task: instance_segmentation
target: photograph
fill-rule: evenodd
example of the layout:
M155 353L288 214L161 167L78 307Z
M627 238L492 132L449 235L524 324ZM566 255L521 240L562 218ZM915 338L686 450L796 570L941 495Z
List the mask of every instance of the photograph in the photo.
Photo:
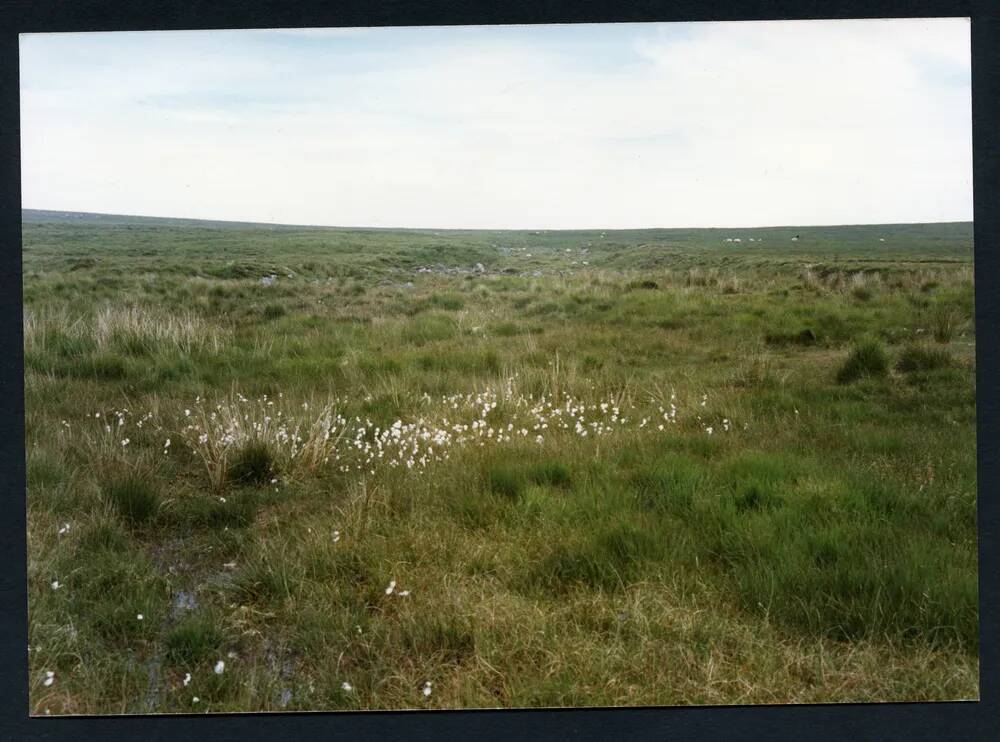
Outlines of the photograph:
M972 104L969 17L916 18L30 32L19 34L21 268L27 540L27 711L32 717L347 711L726 706L980 700Z

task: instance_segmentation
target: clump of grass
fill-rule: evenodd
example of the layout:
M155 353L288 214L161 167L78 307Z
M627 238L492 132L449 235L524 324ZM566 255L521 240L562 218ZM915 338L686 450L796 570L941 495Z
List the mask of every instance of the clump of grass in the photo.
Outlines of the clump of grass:
M425 305L428 307L438 308L448 311L457 311L464 307L464 300L459 296L452 294L432 294L426 301Z
M950 367L952 363L951 357L946 351L917 345L913 345L904 349L896 363L897 370L906 373L927 371Z
M631 282L627 285L627 289L632 290L655 290L659 288L659 284L655 281L647 279L645 280L640 280Z
M129 375L129 367L123 359L113 354L100 354L65 360L63 364L56 366L55 370L58 374L83 379L89 378L108 381L122 380Z
M533 483L551 487L567 488L571 486L572 482L572 476L569 468L564 463L553 461L548 461L536 465L531 468L528 473L528 477Z
M147 523L155 517L160 509L161 501L160 494L149 479L136 471L108 479L101 487L102 495L120 517L129 524L136 525Z
M269 399L266 395L256 400L250 400L237 393L213 406L204 400L197 400L193 410L186 410L185 419L193 420L181 429L181 434L204 467L213 488L218 491L233 479L245 483L264 483L273 478L273 472L311 472L330 460L346 430L346 420L329 404L311 407L305 402L295 410L283 399Z
M546 557L530 568L524 578L524 585L529 588L541 589L559 594L579 584L612 592L628 585L638 574L644 563L655 560L663 555L664 545L662 540L648 531L626 521L617 523L591 537L578 542L557 544Z
M103 518L90 524L84 528L79 538L78 549L82 552L104 551L109 552L125 552L128 548L128 538L118 523L109 518Z
M734 295L739 293L741 288L741 282L735 278L730 278L723 283L721 289L721 293L725 295Z
M60 358L70 358L84 356L91 352L95 347L94 343L87 338L70 334L58 329L52 329L44 340L47 350Z
M407 624L402 633L402 645L413 655L432 659L438 662L458 663L476 654L476 639L474 627L467 617L437 614Z
M486 475L487 490L510 500L515 500L521 497L528 483L528 479L523 469L506 464L502 464L490 468Z
M93 336L100 349L124 349L135 354L166 346L184 353L191 353L194 349L205 348L218 351L220 345L221 336L219 331L196 316L188 313L173 314L134 306L107 306L99 311L94 319Z
M685 456L670 456L639 469L630 478L636 493L637 502L641 508L667 512L687 511L692 506L695 494L705 481L704 468L693 459Z
M930 326L934 339L938 342L944 344L950 342L953 338L961 321L960 315L954 310L942 307L938 307L931 315L930 320Z
M186 667L190 667L213 658L224 642L224 635L217 625L205 615L188 619L171 630L165 637L164 644L166 657L173 663Z
M734 503L738 512L757 511L775 508L781 504L781 498L776 495L768 488L756 483L751 483L748 487L735 498Z
M232 528L246 528L254 522L260 502L259 496L253 490L228 495L224 498L197 496L180 497L163 515L173 525L181 525L187 529L194 527L222 530Z
M279 318L286 314L286 310L283 305L276 303L269 303L264 308L262 312L263 319L271 320Z
M229 477L235 484L249 484L260 485L269 482L273 477L275 470L275 457L270 447L264 441L253 441L248 443L236 452L229 469Z
M231 587L234 597L243 604L254 603L276 605L288 599L302 586L302 578L280 557L265 561L263 559L250 563L235 575Z
M796 332L776 332L765 334L765 342L770 345L777 346L793 345L808 346L814 345L818 339L814 330L808 327Z
M538 485L547 487L568 488L572 485L572 473L564 463L557 461L544 461L528 466L517 464L503 463L490 467L486 473L486 485L489 492L514 501L520 499L530 485Z
M841 384L850 383L862 378L873 377L884 377L887 373L889 365L889 359L882 345L876 341L872 340L861 343L855 347L837 372L836 377L837 382Z
M89 528L65 561L54 566L56 574L65 574L65 597L81 626L110 641L127 643L137 639L150 638L162 609L165 584L146 555L141 551L130 547L125 537L112 523L100 522Z
M780 375L776 371L772 360L767 354L757 354L742 362L732 376L732 382L735 386L752 389L770 389L780 386L786 377L785 373Z
M500 337L512 337L521 334L522 330L520 326L512 322L505 322L494 326L493 331L494 334Z

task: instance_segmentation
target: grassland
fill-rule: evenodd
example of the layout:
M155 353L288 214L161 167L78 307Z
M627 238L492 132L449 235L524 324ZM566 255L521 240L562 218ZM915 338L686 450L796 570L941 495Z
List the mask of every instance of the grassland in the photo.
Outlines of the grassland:
M595 232L476 232L284 228L25 213L23 246L31 712L38 714L931 700L978 697L977 567L972 232L970 224L780 229Z

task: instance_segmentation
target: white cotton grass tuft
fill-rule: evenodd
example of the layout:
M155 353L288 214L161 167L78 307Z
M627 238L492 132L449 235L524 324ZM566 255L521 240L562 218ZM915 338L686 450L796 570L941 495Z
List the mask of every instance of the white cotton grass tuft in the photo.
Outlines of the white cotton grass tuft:
M224 673L225 669L225 662L221 659L217 661L214 667L214 672L216 675L220 675Z
M348 681L343 681L341 684L341 689L345 692L349 693L353 691L353 686Z
M201 462L220 502L232 458L243 446L253 443L268 446L276 473L269 480L277 492L285 481L324 467L342 474L375 475L388 469L417 474L448 460L457 449L501 446L524 439L543 449L568 437L593 441L624 434L669 435L693 423L706 434L727 433L737 429L729 416L707 421L694 414L707 408L708 394L691 395L685 411L674 389L668 399L658 390L642 403L617 393L591 399L565 394L525 394L519 391L517 374L478 391L423 397L423 401L441 409L441 413L409 420L397 419L386 426L358 416L349 418L337 411L352 404L348 398L332 397L325 401L294 402L282 396L251 399L235 391L218 402L197 397L178 420L162 423L151 412L139 418L125 409L94 416L104 430L98 454L131 455L130 433L144 424L160 433L164 454L179 442L189 448ZM333 530L331 541L337 543L343 534Z
M385 590L385 594L388 595L392 594L394 591L396 586L396 582L393 578Z
M188 671L183 679L183 686L186 686L185 687L189 685L192 679L191 673L189 672Z
M45 679L42 683L46 686L50 686L54 683L55 679L55 675L54 671L45 671Z
M429 697L432 693L432 685L431 681L426 681L422 689L422 692L425 697Z

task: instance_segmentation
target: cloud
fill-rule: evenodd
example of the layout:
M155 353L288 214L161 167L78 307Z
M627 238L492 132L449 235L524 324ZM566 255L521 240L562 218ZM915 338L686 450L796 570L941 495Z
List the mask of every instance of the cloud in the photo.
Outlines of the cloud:
M594 25L407 29L336 29L305 39L287 31L22 36L22 138L23 202L28 207L307 223L381 226L587 228L937 221L971 218L971 129L968 22L936 20Z

